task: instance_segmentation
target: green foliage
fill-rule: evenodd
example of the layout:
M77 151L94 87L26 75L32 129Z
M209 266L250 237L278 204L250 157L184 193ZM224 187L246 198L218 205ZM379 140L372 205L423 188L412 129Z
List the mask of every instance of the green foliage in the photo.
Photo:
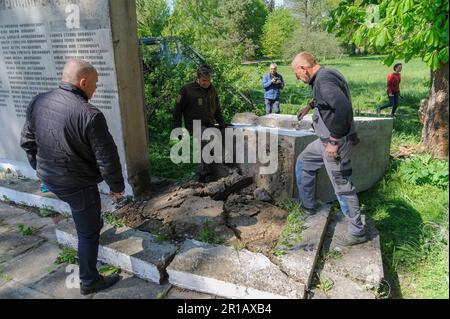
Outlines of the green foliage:
M398 173L401 179L411 184L420 185L428 184L434 186L444 188L449 186L449 167L447 161L433 159L431 155L415 155L407 159L406 158L404 165L401 166Z
M138 37L157 37L161 35L163 30L168 23L169 15L169 8L167 2L164 0L136 0L136 7L138 30Z
M321 31L315 31L305 32L301 29L297 29L292 35L285 45L283 51L284 59L292 60L295 55L302 51L312 52L316 57L319 60L338 58L343 58L344 53L339 43L333 34Z
M340 3L337 9L332 12L328 30L335 30L340 37L359 46L371 48L375 48L388 54L384 61L385 65L391 65L396 58L402 58L408 61L414 57L420 57L434 72L443 64L448 63L448 41L449 23L448 19L449 7L448 0L429 1L425 0L408 0L402 1L380 0L371 2L346 0Z
M218 48L226 57L234 59L237 61L254 57L257 53L260 46L260 39L262 32L268 13L265 4L260 0L230 0L226 1L220 1L217 11L217 15L213 19L213 25L217 31L217 37L212 42L212 46Z
M78 257L77 252L75 249L66 247L63 247L62 250L58 256L54 263L57 264L61 264L65 263L72 264L79 264L79 260Z
M285 247L290 248L300 243L302 239L302 232L305 221L302 213L299 204L293 200L288 198L282 202L282 207L289 212L286 223L282 231L277 244L277 248L274 252L274 255L279 255L283 254L284 249L280 248Z
M117 274L121 272L121 269L115 266L109 265L102 265L98 270L101 275L105 276L109 276L115 274Z
M119 218L118 216L113 213L107 212L103 212L101 215L103 220L108 224L109 224L114 227L117 228L125 227L126 225L125 221L123 218Z
M39 209L39 212L41 216L46 217L52 216L56 214L58 214L57 213L53 207L44 205L43 207Z
M205 221L202 228L201 228L196 237L196 240L211 244L220 244L221 242L220 238L213 229L211 221Z
M23 225L24 224L19 224L18 226L19 232L21 236L30 236L34 235L37 231L37 229L35 227Z
M263 33L261 41L263 54L267 57L280 57L282 54L282 49L289 38L295 29L296 21L290 10L283 8L277 8L269 14L263 28Z
M334 284L333 280L329 279L327 279L319 275L318 277L318 281L317 288L318 289L325 293L329 292L332 288L333 288Z
M3 202L6 204L10 204L11 202L11 201L8 196L4 195L1 197L3 198Z

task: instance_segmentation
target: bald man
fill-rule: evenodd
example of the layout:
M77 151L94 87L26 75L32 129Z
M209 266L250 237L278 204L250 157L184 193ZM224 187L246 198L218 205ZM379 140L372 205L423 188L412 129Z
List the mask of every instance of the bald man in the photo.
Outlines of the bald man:
M349 221L348 231L345 236L337 238L337 242L344 247L362 243L368 240L361 220L359 203L355 188L352 182L351 152L353 147L359 141L356 135L351 99L347 82L337 70L320 66L313 55L307 52L301 52L294 59L291 66L293 72L298 79L311 86L313 99L311 103L297 114L300 121L310 110L314 108L313 126L318 139L307 146L297 159L296 168L296 173L299 195L303 208L303 212L307 215L314 215L319 207L315 200L315 189L317 172L324 165L333 187L343 213Z
M84 296L110 287L120 278L116 275L107 277L101 276L96 269L100 231L103 226L100 197L97 184L104 180L108 185L113 196L121 199L124 189L124 182L117 147L110 133L104 116L101 111L89 103L96 89L98 78L96 69L86 61L74 59L67 62L63 71L62 81L56 89L36 96L31 102L28 108L26 121L22 131L21 145L27 154L30 164L50 191L69 204L78 235L79 274L81 283L80 291Z

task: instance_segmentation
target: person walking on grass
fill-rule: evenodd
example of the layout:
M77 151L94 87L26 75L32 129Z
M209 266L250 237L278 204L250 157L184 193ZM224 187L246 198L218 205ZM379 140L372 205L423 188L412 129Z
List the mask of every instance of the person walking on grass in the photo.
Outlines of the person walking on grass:
M80 294L86 295L107 289L119 280L119 275L101 276L96 268L100 233L103 226L101 215L101 202L97 184L104 180L108 184L112 195L118 199L122 198L124 189L124 181L116 145L108 129L105 117L101 111L88 102L95 92L98 76L96 69L86 61L73 59L65 64L62 77L62 81L56 89L36 96L31 102L27 110L27 114L21 137L21 147L25 150L30 164L36 171L38 177L50 191L70 206L78 237L79 276L81 281Z
M262 82L262 86L265 90L264 96L265 102L265 106L266 114L274 113L279 114L280 112L279 97L280 99L280 92L284 87L284 80L281 74L277 73L277 64L274 63L270 64L270 68L268 73L264 74Z
M377 108L377 114L379 114L382 110L387 108L392 107L391 116L395 116L398 105L400 93L400 87L402 67L402 63L396 63L393 68L394 71L389 74L387 78L387 93L389 102L382 106Z
M298 157L295 170L299 192L299 196L304 214L308 216L314 215L320 209L315 199L315 190L317 171L324 165L343 213L349 221L348 231L345 235L337 238L338 245L349 246L362 243L368 240L361 218L359 202L352 180L351 152L353 148L359 141L355 129L351 99L348 85L341 73L334 69L322 67L317 63L315 58L311 53L301 52L294 59L291 66L293 72L298 79L311 86L313 99L311 103L297 114L300 121L310 110L314 108L313 125L316 134L319 138L308 145Z

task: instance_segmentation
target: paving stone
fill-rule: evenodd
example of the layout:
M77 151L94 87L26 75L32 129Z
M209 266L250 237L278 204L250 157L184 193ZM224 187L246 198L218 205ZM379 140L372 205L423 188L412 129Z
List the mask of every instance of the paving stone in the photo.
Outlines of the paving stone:
M10 226L10 230L0 233L0 259L4 260L8 260L17 256L33 248L37 247L42 244L45 240L44 239L34 235L30 236L23 236L19 234L18 228L14 228L14 226Z
M364 216L362 216L363 221L366 225L369 235L370 241L366 243L349 247L340 247L336 242L336 236L343 236L347 231L347 223L342 215L336 216L331 224L330 230L333 234L330 241L330 237L327 238L325 247L330 251L336 250L342 255L338 258L332 258L328 259L324 266L324 270L341 274L343 276L361 282L369 288L378 288L383 280L384 275L379 235L372 222Z
M169 242L157 242L151 234L125 227L116 229L109 225L105 225L101 232L98 260L108 264L113 265L130 272L143 279L159 283L165 278L165 268L167 264L173 257L176 251L176 246ZM58 243L76 248L78 241L75 228L73 222L70 222L57 228L57 233Z
M51 296L43 293L34 289L30 288L19 283L14 281L9 282L0 286L0 299L51 299Z
M140 279L129 274L123 271L120 275L121 279L118 283L107 289L94 295L93 299L159 299L163 298L171 287L170 283L166 283L161 285L153 283Z
M93 295L84 296L80 294L79 283L79 269L77 265L62 264L58 267L56 271L48 274L39 281L30 286L32 288L43 293L51 295L53 298L62 299L91 299Z
M305 286L292 280L282 272L264 255L252 253L246 250L236 251L229 247L218 245L211 245L192 240L186 240L180 251L168 267L169 282L176 286L187 289L229 298L252 298L257 299L278 298L290 298L295 299L304 298Z
M332 286L330 290L325 292L321 291L316 288L313 291L313 299L375 299L375 295L362 285L339 274L325 271L321 272L321 280L328 280L332 282Z
M49 274L49 272L55 271L58 267L54 262L61 251L54 244L44 243L44 244L4 263L0 264L0 273L12 278L16 281L26 285L30 285L38 281L43 277Z

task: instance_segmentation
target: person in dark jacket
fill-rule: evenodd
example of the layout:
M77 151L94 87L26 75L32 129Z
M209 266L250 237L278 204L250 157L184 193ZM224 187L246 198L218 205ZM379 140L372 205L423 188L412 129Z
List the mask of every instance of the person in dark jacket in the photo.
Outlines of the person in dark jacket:
M270 114L273 110L275 114L280 114L280 108L279 104L280 92L284 87L284 80L281 74L277 73L277 64L271 63L269 73L264 74L262 82L262 86L265 90L264 94L266 114Z
M63 71L62 81L56 89L36 96L29 105L25 124L22 131L21 146L26 152L30 165L36 170L38 178L45 184L50 191L69 204L78 235L78 254L81 286L79 291L84 295L99 291L110 287L120 278L116 275L105 277L100 275L96 269L100 231L103 226L100 197L97 184L104 180L110 188L111 194L119 199L123 197L124 185L122 170L116 145L110 133L104 116L101 111L88 102L95 92L98 78L96 69L86 61L74 59L67 62Z
M392 107L391 116L395 116L398 105L400 93L400 86L401 78L402 64L400 63L396 63L393 68L394 72L390 73L387 78L387 94L389 99L388 103L382 106L377 108L377 114L379 114L382 110L387 108Z
M315 133L319 138L307 146L298 157L296 165L296 173L299 196L303 206L302 210L307 215L312 215L317 212L318 206L315 200L315 189L317 172L324 165L331 182L343 213L349 221L347 235L336 238L339 245L348 246L362 243L368 240L361 220L359 203L355 188L352 182L351 151L358 142L356 133L350 94L347 82L342 75L335 69L321 67L316 61L313 55L307 52L300 52L292 62L292 69L297 78L312 87L313 101L298 114L299 121L313 108L315 112L313 116L313 125Z
M178 96L175 107L173 110L173 128L177 128L181 127L183 118L185 127L192 137L193 134L193 124L195 120L201 121L201 134L207 128L215 127L216 122L222 131L226 128L226 124L224 120L217 92L212 83L213 69L207 65L201 65L197 71L197 77L195 81L184 86L181 90ZM197 173L199 182L208 182L211 176L212 164L205 163L202 157ZM207 141L201 141L202 150Z

